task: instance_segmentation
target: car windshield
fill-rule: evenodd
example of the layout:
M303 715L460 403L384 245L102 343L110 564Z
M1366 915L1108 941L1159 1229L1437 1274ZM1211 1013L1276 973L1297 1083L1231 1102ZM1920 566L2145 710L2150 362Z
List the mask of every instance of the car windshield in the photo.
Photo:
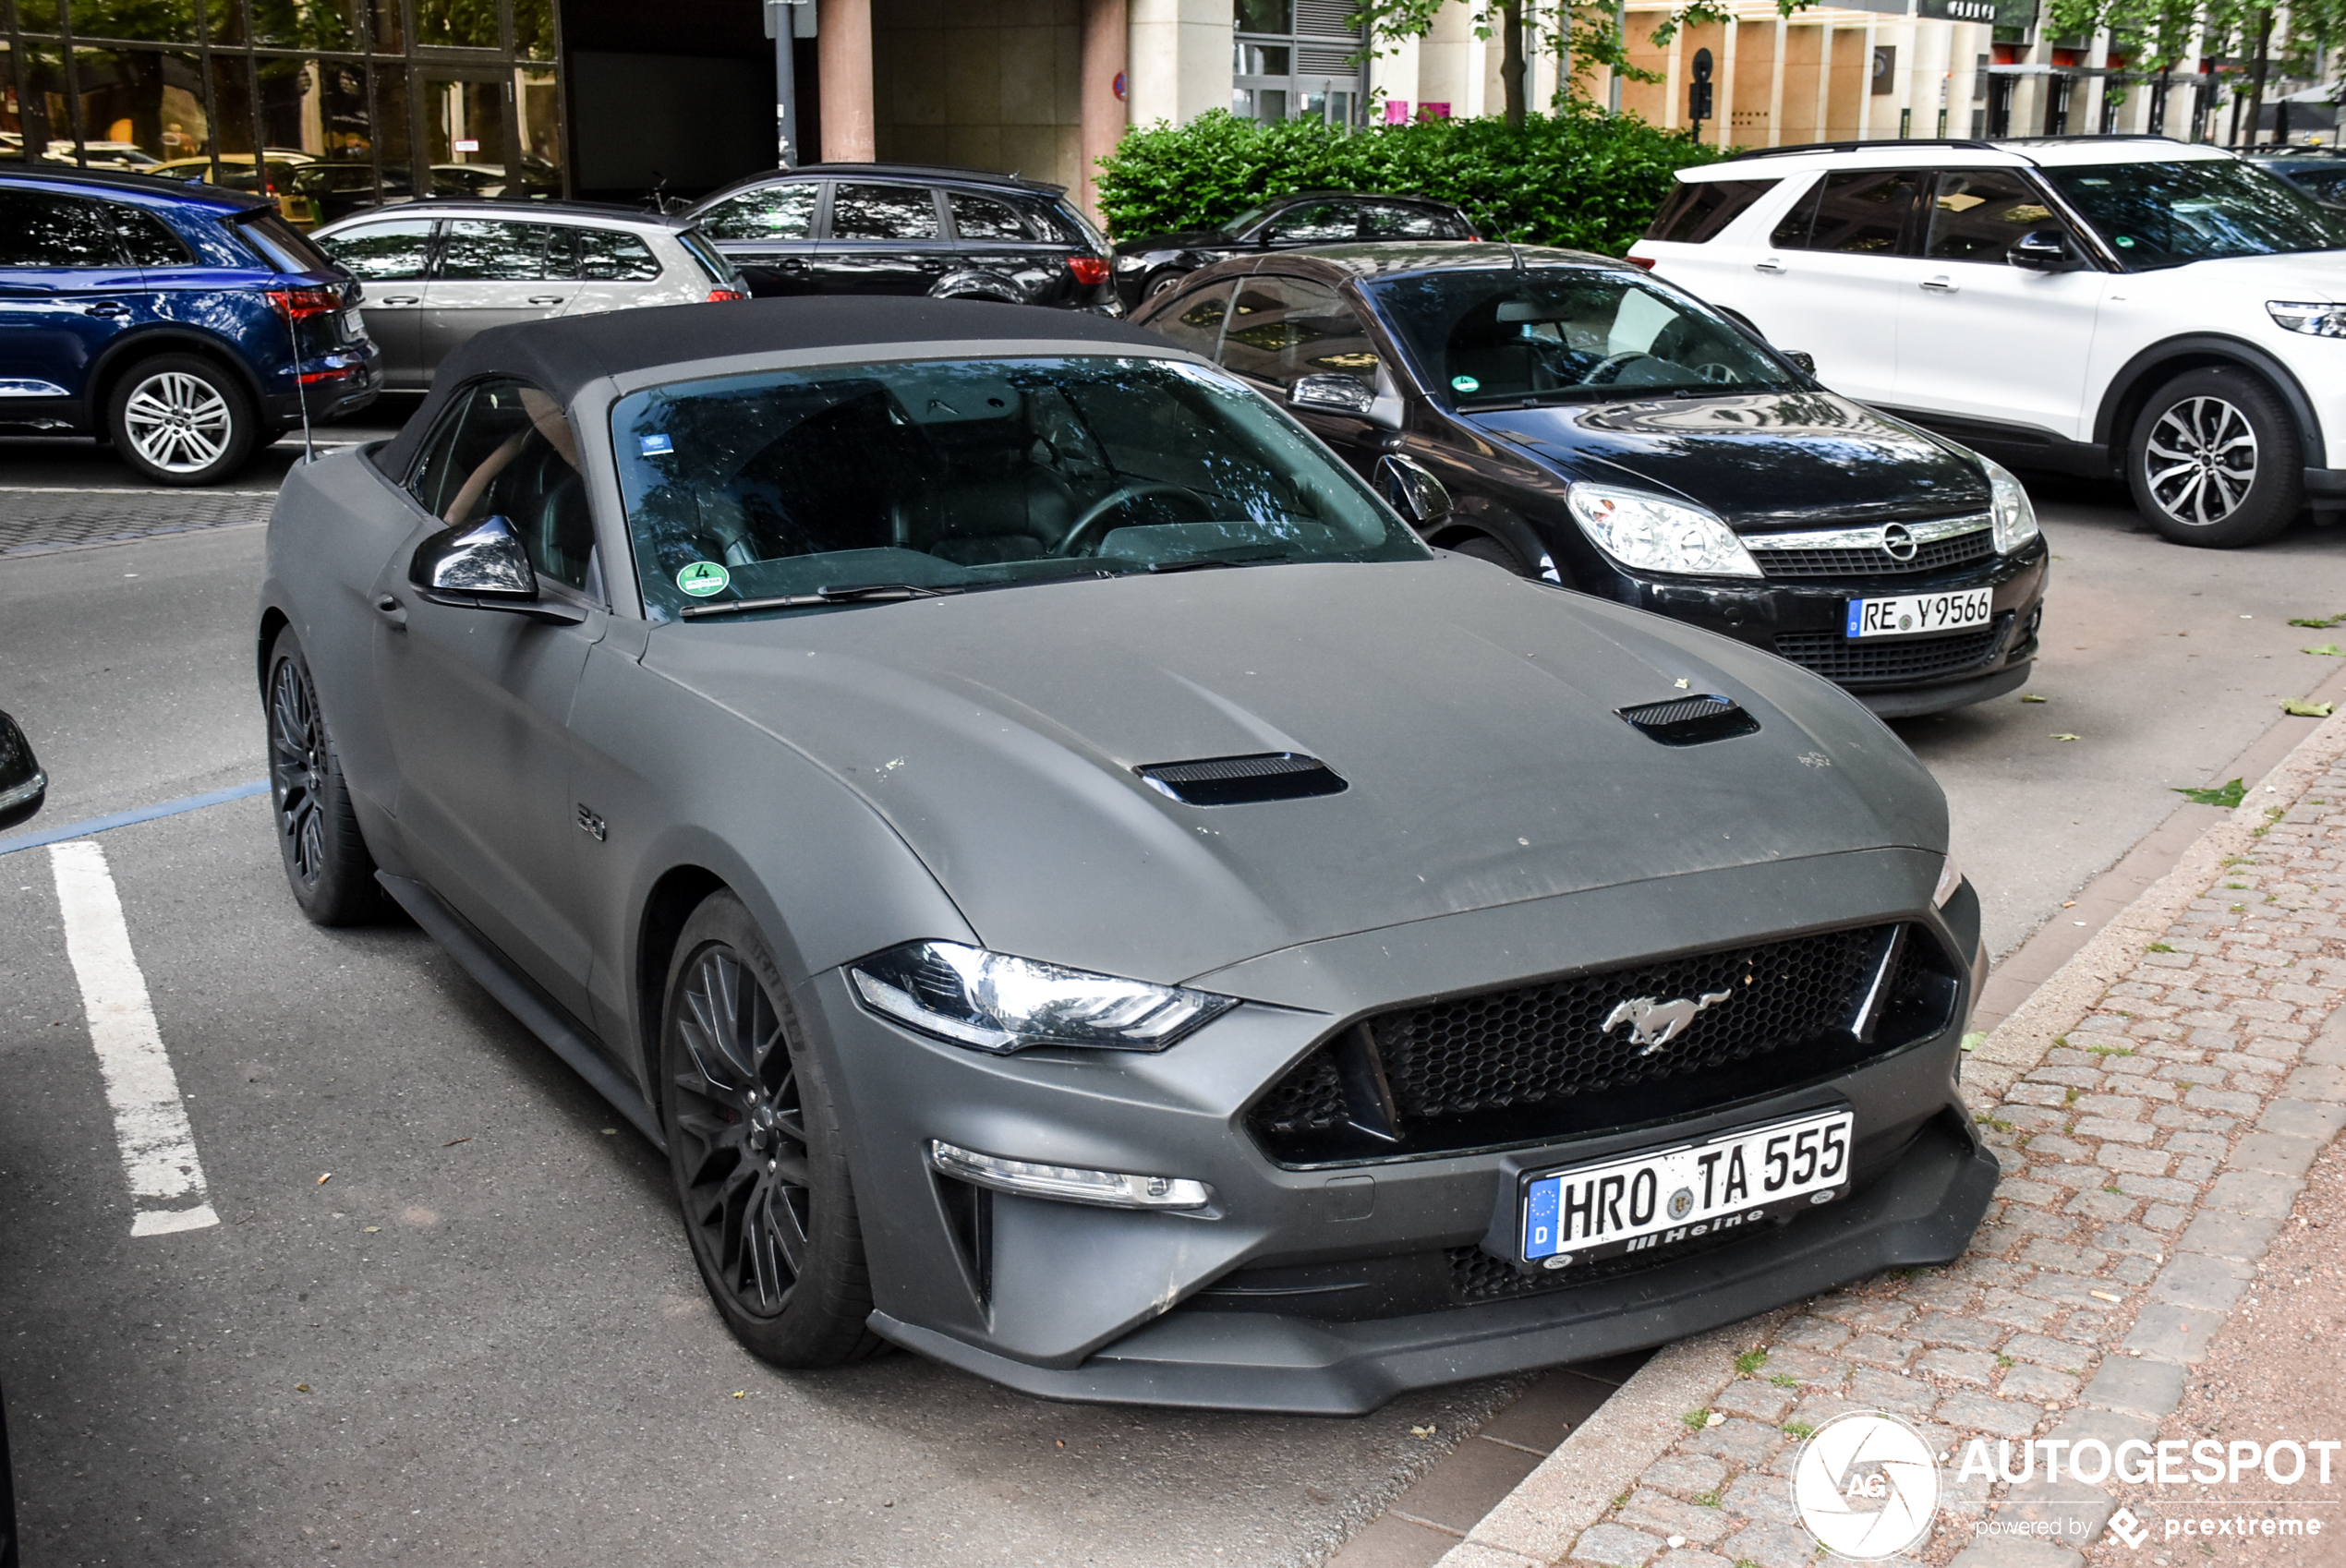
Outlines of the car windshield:
M1183 363L1138 357L1083 356L886 363L701 380L652 388L621 399L611 415L622 490L647 604L655 619L672 619L691 606L836 594L882 584L943 592L1128 573L1273 562L1425 560L1425 548L1366 486L1275 407L1216 372Z
M2316 201L2262 169L2225 160L2169 163L2140 163L2046 168L2042 172L2105 238L2129 271L2157 270L2209 259L2326 250L2340 246L2340 229Z
M1700 393L1795 389L1799 383L1788 368L1731 323L1674 295L1618 272L1566 267L1429 272L1372 283L1366 286L1432 392L1452 395L1461 408L1530 401L1594 401L1679 392Z

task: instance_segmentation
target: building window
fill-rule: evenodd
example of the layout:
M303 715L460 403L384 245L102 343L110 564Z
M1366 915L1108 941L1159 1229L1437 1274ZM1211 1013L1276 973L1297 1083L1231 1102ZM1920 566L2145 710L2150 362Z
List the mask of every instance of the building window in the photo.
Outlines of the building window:
M1235 0L1233 111L1240 118L1269 122L1297 117L1319 118L1350 127L1366 124L1366 66L1353 61L1364 49L1365 30L1347 25L1355 8L1353 0Z

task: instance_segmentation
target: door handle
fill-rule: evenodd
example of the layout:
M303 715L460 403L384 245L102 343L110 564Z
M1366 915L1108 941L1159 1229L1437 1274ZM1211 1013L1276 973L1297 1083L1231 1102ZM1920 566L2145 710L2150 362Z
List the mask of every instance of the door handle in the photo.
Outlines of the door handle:
M534 305L556 305L563 302L568 296L557 295L528 296L527 303Z
M1944 275L1920 281L1918 285L1921 289L1931 292L1944 294L1953 294L1959 291L1959 285Z
M1754 270L1765 273L1784 273L1786 270L1783 263L1775 258L1771 257L1762 259L1753 264Z
M415 306L420 304L420 296L386 296L381 302L383 306L390 307Z
M396 630L405 631L406 627L406 610L396 597L388 593L377 597L373 602L373 608Z
M117 301L104 300L91 303L82 307L83 313L91 317L107 318L117 318L128 315L130 311L127 306Z

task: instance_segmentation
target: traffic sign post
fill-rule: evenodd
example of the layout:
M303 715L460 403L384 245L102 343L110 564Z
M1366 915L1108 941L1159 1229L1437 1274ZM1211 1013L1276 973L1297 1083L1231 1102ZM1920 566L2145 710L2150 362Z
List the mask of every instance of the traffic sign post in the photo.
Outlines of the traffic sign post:
M1713 115L1713 87L1711 79L1713 72L1713 56L1707 47L1697 51L1693 58L1691 69L1692 80L1689 90L1689 117L1692 123L1694 140L1699 142L1701 123Z

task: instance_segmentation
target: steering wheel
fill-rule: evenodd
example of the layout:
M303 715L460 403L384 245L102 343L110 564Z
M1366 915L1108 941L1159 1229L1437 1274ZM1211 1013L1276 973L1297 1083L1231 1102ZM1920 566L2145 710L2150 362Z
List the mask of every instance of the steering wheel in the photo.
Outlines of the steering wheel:
M1584 379L1584 384L1607 384L1616 380L1622 369L1634 361L1651 356L1644 351L1626 351L1612 356L1605 359Z
M1070 527L1052 552L1060 558L1072 555L1079 541L1105 517L1133 501L1154 495L1167 495L1186 501L1210 515L1210 512L1191 488L1165 482L1139 482L1120 487L1086 508Z

